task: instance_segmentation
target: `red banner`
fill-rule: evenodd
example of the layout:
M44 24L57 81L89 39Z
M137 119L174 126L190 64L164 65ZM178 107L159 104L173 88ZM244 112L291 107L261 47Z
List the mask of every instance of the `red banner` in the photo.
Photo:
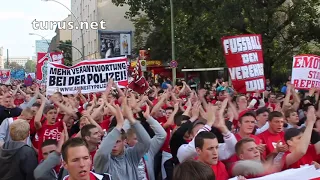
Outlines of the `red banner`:
M44 53L41 52L37 54L36 79L38 84L44 84L46 83L47 71L47 63L49 62L53 62L63 64L64 62L63 54L62 52L58 52Z
M265 89L265 83L263 58L262 41L261 35L253 34L249 34L247 35L243 35L223 37L222 42L225 57L228 68L229 74L234 88L237 92L242 93L250 92L261 91Z
M11 78L11 70L9 69L1 69L0 72L0 83L3 84L9 85L11 81L10 82Z

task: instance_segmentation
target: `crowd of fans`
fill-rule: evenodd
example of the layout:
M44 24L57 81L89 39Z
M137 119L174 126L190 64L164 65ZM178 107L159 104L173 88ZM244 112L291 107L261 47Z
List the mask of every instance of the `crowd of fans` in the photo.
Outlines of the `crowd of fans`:
M149 92L143 95L120 88L113 81L109 81L104 92L82 94L80 88L77 94L63 95L59 92L47 97L44 88L40 89L36 84L26 88L22 85L0 85L0 176L2 180L111 180L226 180L234 176L241 180L248 178L259 177L308 164L319 167L320 141L320 122L319 91L312 89L304 93L297 92L288 81L284 92L275 93L267 79L266 91L243 94L239 94L225 82L217 81L209 88L196 91L185 82L181 82L180 86L172 87L168 81L158 87L154 86Z

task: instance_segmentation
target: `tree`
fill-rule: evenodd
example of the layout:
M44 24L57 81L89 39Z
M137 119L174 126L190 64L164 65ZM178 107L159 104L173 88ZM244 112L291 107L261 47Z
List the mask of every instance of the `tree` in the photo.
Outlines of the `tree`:
M58 49L62 51L63 52L64 60L64 65L68 66L72 66L72 41L70 40L66 40L65 42L61 41L60 42L59 46L58 44Z
M174 6L176 56L180 66L193 67L210 67L225 66L225 62L222 50L221 37L225 36L243 34L261 34L263 41L265 68L265 75L269 78L277 72L291 69L292 55L303 53L315 53L319 51L320 32L319 13L320 1L314 0L307 0L303 1L295 0L205 0L198 1L190 0L177 1L179 0L173 0ZM149 34L146 42L146 46L152 48L151 57L165 60L170 59L171 53L170 5L169 0L113 0L113 3L119 6L126 4L130 5L130 10L126 14L128 18L135 22L143 21L142 17L149 20L149 28L138 28L139 34L145 33ZM136 27L142 24L136 23Z
M36 70L36 62L32 60L28 60L25 64L25 71L28 73L34 73Z
M20 65L16 62L10 62L9 65L9 69L23 69L23 66Z

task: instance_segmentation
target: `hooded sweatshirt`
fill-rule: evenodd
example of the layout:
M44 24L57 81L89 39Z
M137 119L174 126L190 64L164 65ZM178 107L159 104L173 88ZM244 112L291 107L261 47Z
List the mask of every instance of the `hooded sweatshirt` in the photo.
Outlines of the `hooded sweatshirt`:
M121 132L115 127L103 140L99 149L95 155L94 160L94 166L95 172L100 174L107 173L111 174L113 180L139 180L138 175L138 166L142 157L147 153L150 147L150 143L151 141L150 137L146 131L140 123L137 122L130 126L135 129L138 140L138 143L133 147L129 148L125 148L124 153L118 156L111 155L112 150L117 141L121 137Z
M55 167L61 164L61 156L57 152L53 152L48 155L48 157L41 163L40 163L34 171L34 176L36 180L57 180L59 175L55 170ZM61 167L60 172L61 174L62 172L62 177L65 177L68 173L66 169L62 169Z
M155 135L151 140L150 148L149 148L148 152L144 155L139 164L138 169L138 175L140 180L145 179L141 177L148 176L147 179L150 180L155 180L154 163L154 158L161 148L164 143L166 139L167 134L163 127L159 124L159 122L152 117L150 117L150 118L146 120L154 131ZM126 131L130 128L130 125L128 121L125 121L123 129ZM140 172L143 171L145 172Z
M10 125L14 120L14 118L7 118L1 123L0 128L0 145L5 142L12 141L10 135L9 129ZM28 144L31 148L32 147L32 143L30 137L30 135L27 139L27 146Z
M38 165L38 161L36 153L34 149L23 142L10 141L5 143L4 144L2 148L1 146L0 153L0 174L1 180L34 180L33 172L37 166Z

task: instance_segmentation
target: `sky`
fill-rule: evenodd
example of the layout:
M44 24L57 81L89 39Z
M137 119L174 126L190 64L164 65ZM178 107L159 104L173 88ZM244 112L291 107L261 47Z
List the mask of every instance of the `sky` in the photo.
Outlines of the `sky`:
M50 40L55 36L55 29L43 30L34 30L31 23L36 19L38 21L60 21L66 18L70 12L66 8L59 4L51 1L47 2L40 0L8 0L0 2L0 47L4 47L4 56L6 56L6 49L10 50L9 51L9 57L16 56L28 56L30 57L35 56L35 40L41 40L41 37L37 36L32 36L28 33L33 33L41 35ZM70 10L71 0L55 0L65 4Z

